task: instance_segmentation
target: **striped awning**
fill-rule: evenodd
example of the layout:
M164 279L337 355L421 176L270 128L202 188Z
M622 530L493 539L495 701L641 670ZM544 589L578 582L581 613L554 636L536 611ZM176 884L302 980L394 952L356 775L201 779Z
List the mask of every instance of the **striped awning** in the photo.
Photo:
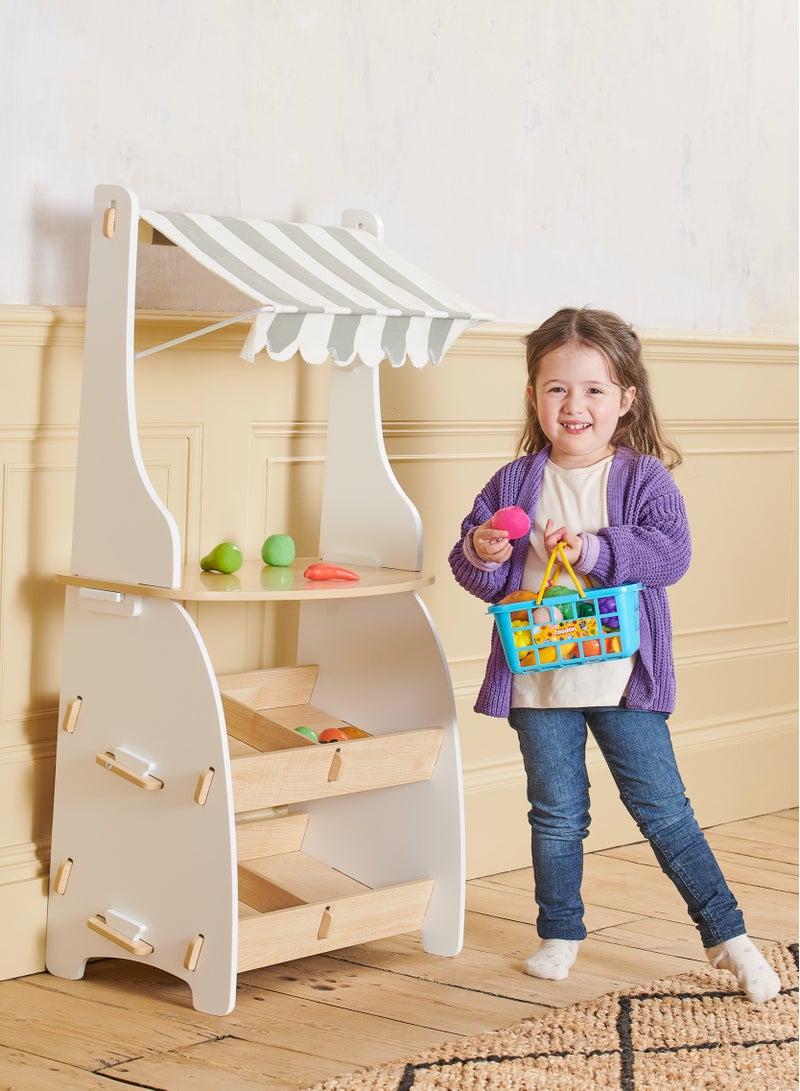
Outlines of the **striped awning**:
M356 228L273 222L185 213L141 210L139 217L209 270L264 307L255 316L241 355L251 361L262 348L274 359L285 360L298 353L309 363L319 363L330 357L341 367L360 361L373 367L386 357L394 367L408 360L416 367L440 360L462 331L492 316L477 312L459 296L391 250L372 231Z

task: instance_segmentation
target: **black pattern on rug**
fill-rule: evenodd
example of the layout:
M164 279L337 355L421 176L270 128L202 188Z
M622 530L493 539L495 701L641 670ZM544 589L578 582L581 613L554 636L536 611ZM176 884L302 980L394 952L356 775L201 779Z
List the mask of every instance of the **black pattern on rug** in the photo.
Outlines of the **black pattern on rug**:
M798 943L773 947L770 959L784 982L778 997L764 1005L752 1005L734 988L719 988L720 974L703 971L655 983L638 990L621 990L591 1002L585 1002L541 1020L524 1021L511 1028L471 1040L477 1046L506 1038L543 1038L543 1048L503 1052L468 1050L469 1042L449 1043L455 1052L448 1054L445 1046L408 1062L382 1065L318 1085L319 1091L371 1088L381 1091L421 1091L434 1088L509 1088L527 1091L527 1087L598 1087L612 1091L660 1091L661 1087L756 1088L760 1091L779 1091L796 1087L796 1049L798 1042L796 1014ZM683 1078L693 1063L703 1063L703 1084L687 1084ZM600 1040L599 1046L578 1049L570 1033ZM575 1032L564 1029L572 1013L588 1024ZM556 1038L559 1048L546 1048L546 1038Z
M713 999L723 1000L731 998L731 992L716 990L705 990L701 992L666 993L659 991L649 991L619 996L619 1010L616 1022L619 1043L615 1049L586 1051L582 1054L587 1060L592 1057L618 1055L620 1059L620 1091L648 1091L636 1086L635 1061L637 1051L633 1045L633 1025L635 1005L660 1002L667 999L684 1000ZM445 1060L407 1065L396 1091L410 1091L415 1085L417 1073L436 1067L447 1067L473 1063L501 1064L513 1061L562 1059L576 1052L560 1050L498 1056L490 1054L483 1057L474 1056L463 1058L454 1056ZM689 1045L661 1046L648 1047L642 1050L642 1054L663 1053L678 1054L689 1051L719 1049L720 1041L705 1041ZM727 1046L743 1049L765 1046L798 1045L798 1035L785 1038L727 1042ZM799 944L794 943L787 946L798 969ZM782 995L798 995L798 986L780 990Z

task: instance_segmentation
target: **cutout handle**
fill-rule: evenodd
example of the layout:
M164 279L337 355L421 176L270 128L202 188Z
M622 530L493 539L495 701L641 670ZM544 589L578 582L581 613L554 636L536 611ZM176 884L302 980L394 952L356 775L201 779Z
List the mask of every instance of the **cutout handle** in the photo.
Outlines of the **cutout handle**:
M149 955L153 953L154 949L153 945L139 938L133 939L109 925L103 915L97 914L87 919L87 927L108 940L116 944L131 954L140 955Z
M150 791L159 790L164 787L164 782L152 774L139 772L125 765L117 759L114 753L107 751L96 755L96 762L111 772L144 790Z

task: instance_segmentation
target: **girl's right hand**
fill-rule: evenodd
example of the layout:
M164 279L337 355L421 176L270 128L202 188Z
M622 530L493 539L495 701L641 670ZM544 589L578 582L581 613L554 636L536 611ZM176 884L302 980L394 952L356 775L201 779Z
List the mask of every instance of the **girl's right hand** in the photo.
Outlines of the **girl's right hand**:
M583 541L580 535L568 532L565 526L556 528L552 519L548 519L545 526L544 535L544 541L547 552L551 553L560 542L564 544L566 556L570 564L577 564L582 550Z
M475 551L482 561L489 563L503 563L511 558L513 547L506 531L493 528L490 520L479 526L472 531L472 543Z

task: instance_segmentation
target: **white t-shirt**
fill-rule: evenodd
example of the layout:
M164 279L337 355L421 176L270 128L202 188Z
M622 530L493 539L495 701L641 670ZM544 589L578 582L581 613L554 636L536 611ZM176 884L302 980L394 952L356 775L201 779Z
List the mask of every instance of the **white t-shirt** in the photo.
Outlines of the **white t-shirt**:
M566 526L571 533L594 533L608 525L607 483L613 455L589 467L568 470L548 461L545 468L522 579L521 587L532 591L532 599L538 593L549 558L544 543L544 529L548 519L552 519L555 527ZM635 657L512 675L511 707L558 708L601 706L617 706L625 693ZM570 574L562 571L558 579L559 584L572 586Z

